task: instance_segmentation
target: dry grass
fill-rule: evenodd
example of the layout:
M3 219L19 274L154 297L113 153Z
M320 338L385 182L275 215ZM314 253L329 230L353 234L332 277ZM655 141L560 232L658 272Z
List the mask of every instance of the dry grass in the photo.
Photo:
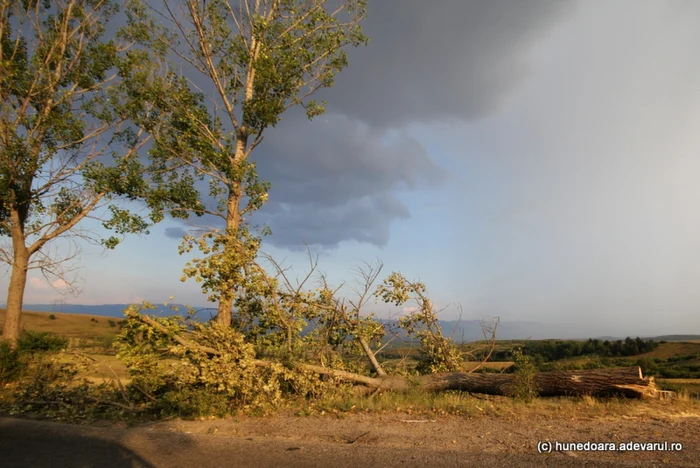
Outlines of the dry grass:
M700 342L669 342L661 344L655 349L647 353L634 356L636 358L656 358L667 359L676 356L681 356L692 355L700 352Z
M700 397L700 379L668 379L658 378L657 381L661 384L672 384L671 388L675 390L680 388L679 394L683 395L684 393L686 397L692 397L696 398Z
M357 413L394 413L405 414L409 420L413 417L432 418L447 415L475 417L486 416L517 420L552 419L649 418L673 418L700 417L700 401L684 398L669 400L634 400L618 398L599 399L588 396L580 397L538 398L528 403L507 397L474 395L457 392L429 393L417 391L406 393L383 392L372 397L360 396L354 397L340 396L330 397L321 402L314 403L300 413L304 415L329 413L339 415Z
M468 372L477 368L484 369L491 369L499 371L503 371L513 365L514 363L510 361L496 362L497 361L483 363L474 361L465 361L463 364L464 371ZM387 370L397 370L395 369L411 370L415 369L418 364L418 360L409 357L404 359L387 359L382 361L382 366Z
M464 363L464 370L468 372L481 366L482 369L494 369L502 371L512 366L514 363L509 361L495 362L486 362L482 367L480 362L470 361Z
M700 400L687 397L688 393L681 393L679 399L659 401L615 399L599 399L590 397L572 398L539 398L527 404L507 397L479 396L457 392L427 393L416 390L408 393L381 392L371 396L328 395L324 400L306 405L300 413L309 414L347 414L360 412L405 414L409 420L414 416L433 417L444 415L460 415L470 417L489 416L508 419L549 418L585 419L598 418L625 418L648 417L655 418L700 417ZM24 312L23 323L25 329L41 332L51 332L77 340L110 341L118 332L118 327L110 327L108 320L118 319L98 316L56 313L54 321L49 318L50 312ZM124 365L114 356L91 352L85 352L92 362L85 376L97 383L118 378L124 383L128 382L128 374ZM700 351L700 343L664 343L655 350L641 356L667 358L671 356L693 354ZM683 386L689 393L700 392L700 379L658 379L666 382ZM510 366L511 362L490 362L487 367L501 370ZM0 327L4 324L5 310L0 308ZM472 367L479 363L466 363ZM76 350L79 354L85 350Z
M23 311L22 318L23 329L39 332L51 332L69 339L69 349L84 348L91 348L95 351L107 348L119 331L119 326L111 327L108 321L118 322L119 318L92 315ZM0 329L4 328L6 309L0 309ZM54 315L55 319L50 319L50 315Z
M124 384L128 379L128 371L124 363L112 355L94 354L86 354L92 361L89 369L84 376L88 377L92 381L98 383L108 380L120 379Z

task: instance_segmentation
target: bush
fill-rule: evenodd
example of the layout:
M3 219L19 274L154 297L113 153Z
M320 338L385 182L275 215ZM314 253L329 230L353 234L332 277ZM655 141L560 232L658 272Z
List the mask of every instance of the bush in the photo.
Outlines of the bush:
M535 377L537 370L531 357L523 355L520 348L513 349L513 358L515 366L515 382L510 393L516 399L528 402L532 401L538 394L538 390L535 381Z
M55 320L56 318L57 317L53 314L51 314L50 316L49 314L49 319L51 320Z
M19 378L22 372L26 367L25 363L21 358L20 350L11 348L8 342L4 341L0 341L0 384L3 384L15 381Z
M162 416L197 417L213 415L222 416L242 410L258 414L279 407L288 401L303 399L317 399L343 386L333 378L320 379L314 374L278 363L267 366L257 366L254 346L246 341L241 333L233 328L213 323L206 324L177 316L154 318L160 329L153 328L139 319L140 307L131 306L126 311L127 321L116 341L118 356L128 367L131 380L128 388L134 390L134 400L144 408ZM171 335L186 335L190 344L186 346L174 340ZM163 350L167 350L169 363L162 363ZM148 303L140 308L153 308Z
M67 339L51 333L45 332L37 332L26 330L20 335L20 338L18 344L18 351L23 352L59 351L66 348L68 344L68 340Z
M643 375L653 375L658 373L658 366L654 360L647 357L641 358L637 360L636 364L641 368Z
M14 393L11 408L11 414L38 413L43 416L58 420L91 420L97 417L103 418L116 417L123 420L129 414L121 408L109 403L118 400L120 393L114 382L107 382L93 387L87 379L79 377L88 367L87 357L82 359L70 358L62 354L55 355L35 354L29 357L31 361Z
M112 319L108 319L108 323L111 328L112 328L116 327L117 323L113 320Z
M215 392L208 388L200 387L184 386L176 390L164 392L159 402L159 408L162 415L175 415L182 418L198 418L211 416L220 417L225 417L231 414L231 403L230 399L226 394Z
M30 355L39 352L55 352L67 348L68 340L57 335L45 332L37 332L24 330L21 334L16 348L12 349L7 341L0 341L0 384L16 381L20 378L28 366L27 362Z
M682 384L670 382L663 381L659 381L658 386L660 390L671 391L678 393L683 393L681 392L687 391L686 387Z

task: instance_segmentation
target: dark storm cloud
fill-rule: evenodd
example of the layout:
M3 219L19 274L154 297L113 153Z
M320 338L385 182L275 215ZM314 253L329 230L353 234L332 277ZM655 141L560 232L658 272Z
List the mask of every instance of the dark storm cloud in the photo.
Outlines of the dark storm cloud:
M446 119L474 120L491 113L498 107L528 71L527 52L536 40L545 38L552 25L572 11L572 2L567 0L474 0L442 0L434 2L421 0L370 0L363 28L370 41L369 46L349 51L349 66L338 76L335 87L326 92L330 109L352 115L376 126L395 126L410 122L427 122Z
M277 245L292 248L308 243L332 247L343 241L360 241L380 246L387 245L392 221L410 217L410 209L401 201L400 192L439 187L447 176L427 151L406 129L406 124L414 122L431 123L449 119L469 120L484 116L496 109L527 71L527 50L567 10L565 1L482 1L442 0L438 2L398 0L370 0L365 30L371 41L368 46L349 51L349 67L341 72L334 87L317 96L327 100L329 113L310 122L297 110L286 113L278 126L268 130L265 142L253 153L261 178L272 183L269 204L250 221L271 225L274 235L267 240Z
M286 115L279 126L271 130L255 157L262 177L272 182L270 201L259 217L273 228L271 242L279 246L298 247L304 242L330 247L351 240L382 246L388 243L391 222L410 217L410 209L397 198L397 191L434 187L445 180L445 173L421 144L405 131L405 124L416 122L430 123L447 119L474 120L495 110L526 72L528 48L567 10L568 1L475 1L451 0L436 2L397 0L370 0L364 28L371 41L368 46L349 51L349 67L341 72L333 88L319 96L328 101L329 114L309 123L301 114Z
M293 206L277 205L277 212L269 219L273 234L269 241L274 245L294 250L304 248L304 243L327 248L332 248L342 241L364 242L379 246L385 246L389 240L389 227L392 220L399 218L406 218L410 216L407 208L388 193L376 196L353 199L339 206L320 206L314 203Z
M298 118L286 121L273 131L257 155L258 167L262 175L274 180L275 201L289 203L317 203L323 205L337 205L351 198L374 195L399 188L415 188L422 183L434 186L444 178L444 171L433 162L419 142L404 133L389 137L371 130L360 121L337 115L327 115L310 122Z
M282 246L302 246L303 242L330 246L342 241L353 240L384 246L389 239L389 225L393 220L410 217L409 209L393 194L396 190L435 186L445 179L445 173L431 160L422 146L408 135L399 133L389 136L372 130L362 122L340 115L327 115L310 122L300 119L290 119L279 125L259 149L256 158L261 178L272 181L270 201L260 215L273 229L272 243Z

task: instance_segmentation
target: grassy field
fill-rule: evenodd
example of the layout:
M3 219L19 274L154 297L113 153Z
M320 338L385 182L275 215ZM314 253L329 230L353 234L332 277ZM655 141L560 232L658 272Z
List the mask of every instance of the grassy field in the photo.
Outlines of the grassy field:
M673 357L691 355L700 353L700 342L671 342L661 343L655 350L636 356L639 358L656 358L667 359Z
M42 312L24 311L22 318L23 329L38 332L51 332L69 339L69 349L79 349L97 352L106 352L110 350L112 341L119 331L118 323L119 319L101 316ZM0 308L0 330L4 327L6 310Z
M25 311L23 315L23 326L26 330L54 333L69 339L69 350L78 351L87 355L92 362L89 377L97 381L118 377L123 380L127 378L126 368L114 355L111 343L119 331L119 319L110 317L64 313L57 313ZM663 342L653 351L623 359L632 366L639 359L665 360L677 358L694 356L691 362L700 361L700 340L687 342ZM388 370L398 366L414 367L418 356L417 348L393 348L381 356ZM692 396L700 396L700 379L676 378L657 378L658 383L673 389L686 391ZM511 361L486 362L484 367L493 372L503 371L513 365ZM564 359L555 362L567 365L584 365L595 358L584 356ZM525 342L509 340L497 342L496 349L510 349ZM463 345L464 350L477 349L485 344L474 343ZM0 330L4 326L6 310L0 308ZM464 369L470 371L480 364L479 362L467 362Z

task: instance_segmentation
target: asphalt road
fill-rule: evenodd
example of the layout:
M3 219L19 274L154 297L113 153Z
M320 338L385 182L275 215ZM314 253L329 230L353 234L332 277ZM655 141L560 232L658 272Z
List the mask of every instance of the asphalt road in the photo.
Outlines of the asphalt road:
M131 428L82 426L30 420L0 418L0 467L85 467L114 468L137 467L329 467L335 468L358 467L421 467L428 466L451 467L531 467L550 466L563 467L586 466L603 467L638 466L638 463L626 465L619 462L612 464L595 463L557 453L549 455L527 454L492 454L461 451L335 443L260 437L236 437L201 434L188 434L143 427Z

